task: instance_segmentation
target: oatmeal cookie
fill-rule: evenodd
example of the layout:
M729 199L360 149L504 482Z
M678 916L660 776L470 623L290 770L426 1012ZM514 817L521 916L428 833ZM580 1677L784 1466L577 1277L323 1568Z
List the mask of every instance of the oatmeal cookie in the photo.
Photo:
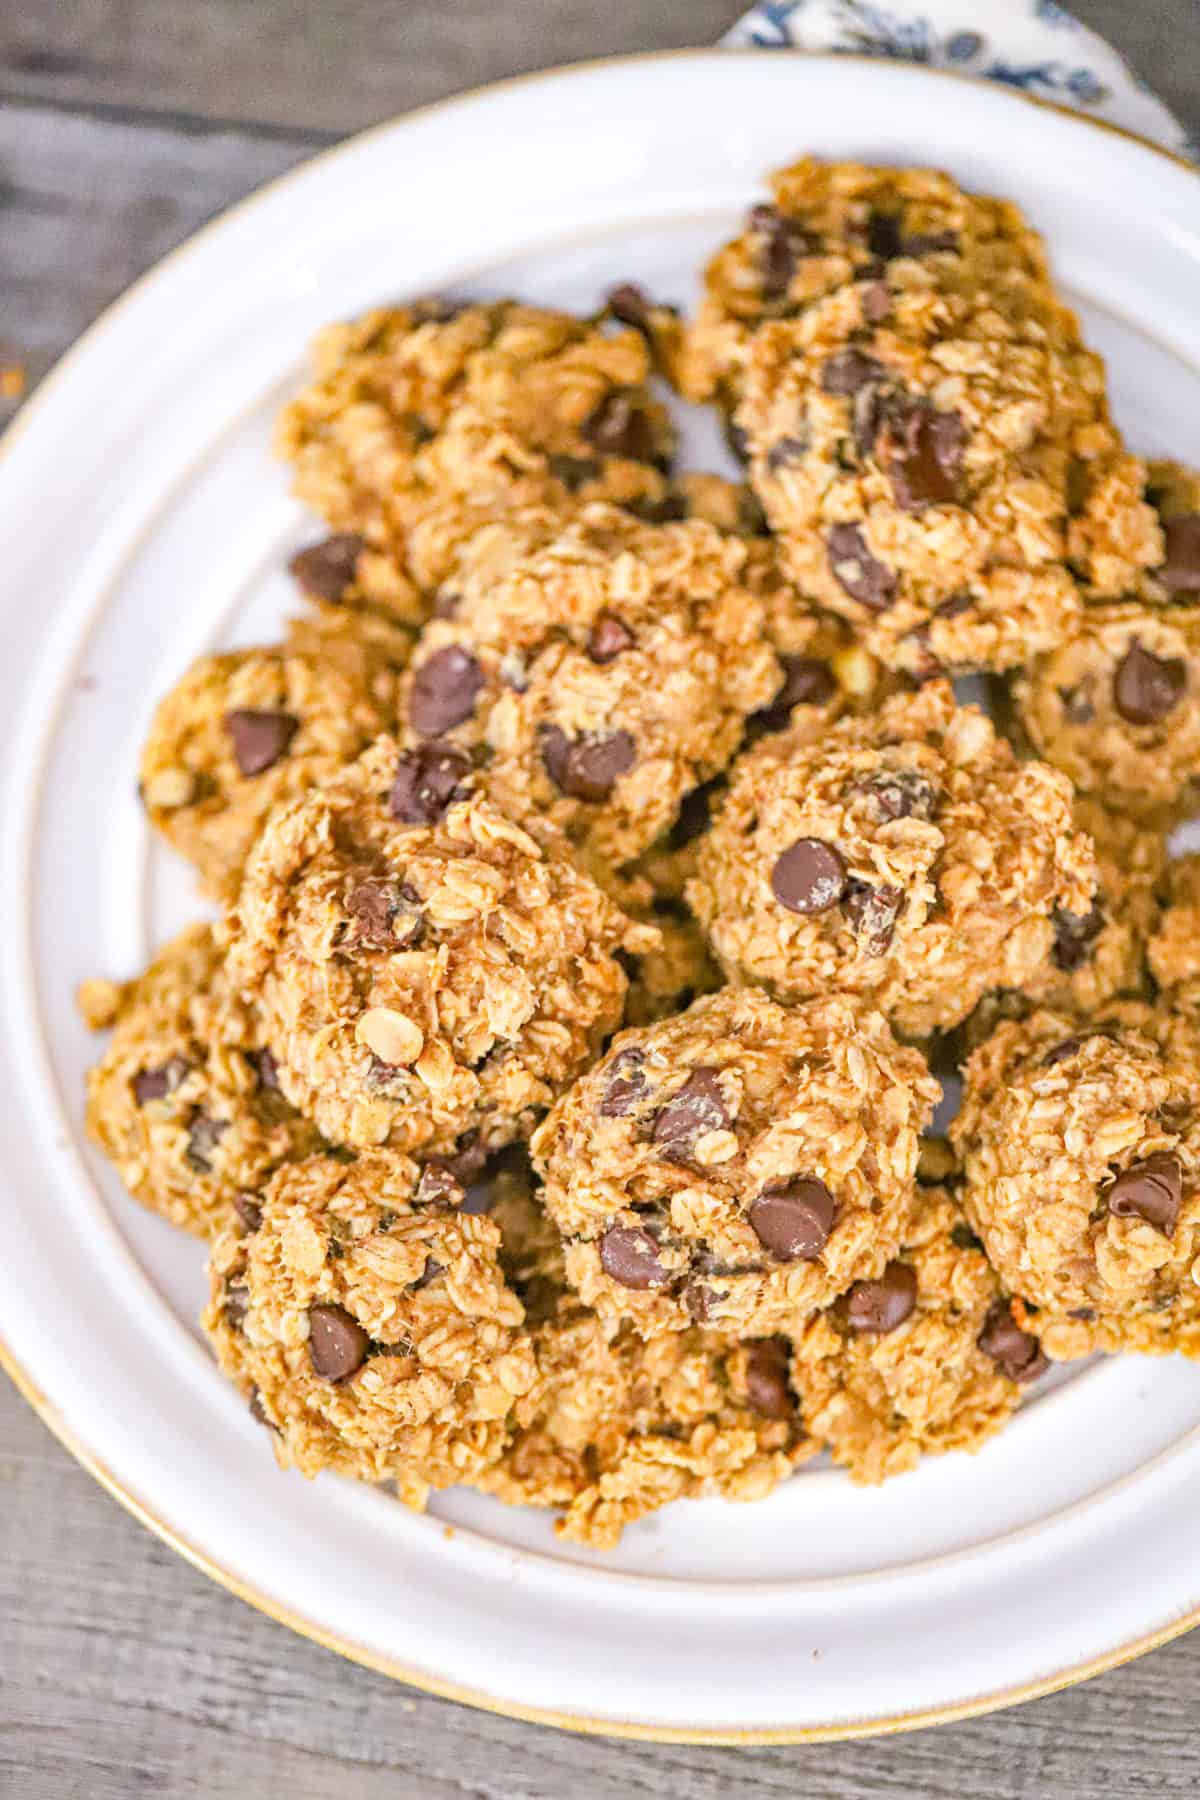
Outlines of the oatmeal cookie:
M740 234L718 251L706 268L703 299L676 365L679 385L690 400L716 399L730 411L738 398L746 358L756 329L768 320L795 317L826 295L857 281L870 284L873 309L887 312L892 285L960 286L967 280L984 280L999 290L1050 287L1044 246L1013 203L964 193L950 177L933 169L884 167L820 161L807 156L771 176L772 202L754 205Z
M1161 554L1158 518L1142 497L1141 465L1126 456L1108 414L1103 365L1054 314L1006 315L986 288L949 295L924 286L896 293L882 323L870 319L861 285L823 300L798 320L765 325L754 337L738 419L751 451L751 476L793 578L807 595L850 620L867 648L886 663L922 678L936 671L1005 670L1068 636L1082 609L1077 576L1100 599L1109 542L1120 546L1120 593L1131 556L1149 566ZM1072 521L1087 527L1068 542Z
M1004 1023L972 1056L967 1066L963 1106L950 1131L965 1169L964 1207L1004 1285L1021 1299L1049 1356L1068 1359L1098 1349L1200 1355L1200 1023L1182 1014L1127 1001L1086 1019L1070 1013L1040 1012L1025 1021Z
M315 379L282 414L277 446L294 467L295 492L339 533L359 535L370 554L357 560L357 581L364 592L410 619L424 610L420 595L441 579L457 545L487 516L518 506L600 498L655 506L664 499L674 436L668 415L647 389L651 358L643 335L634 329L606 330L568 315L506 302L459 306L435 301L374 311L356 322L329 327L314 344Z
M322 666L333 668L357 690L368 695L382 717L390 726L397 718L400 680L409 663L416 640L416 631L399 624L389 611L370 604L351 607L330 600L312 599L305 612L287 620L282 648L285 655L306 657Z
M253 852L232 918L231 979L256 996L284 1090L333 1141L364 1149L385 1144L402 1151L446 1152L468 1133L487 1152L522 1134L590 1059L621 1018L627 980L614 952L651 949L654 932L629 921L571 861L559 837L543 824L539 838L518 826L488 798L465 753L443 743L402 752L386 737L337 777L274 814Z
M1153 825L1167 826L1200 810L1200 606L1159 607L1134 601L1088 608L1078 628L1058 648L1030 663L1013 684L1018 720L1037 753L1064 771L1080 791L1093 795L1110 808Z
M472 1484L508 1502L559 1509L558 1535L602 1549L615 1547L625 1526L674 1500L715 1496L742 1503L762 1499L818 1448L803 1430L789 1385L787 1346L781 1338L738 1342L698 1328L641 1339L628 1326L616 1333L576 1303L532 1333L538 1379L513 1408L513 1432L502 1456Z
M532 1139L534 1162L544 1177L546 1206L567 1240L566 1263L571 1284L604 1321L628 1317L644 1337L701 1323L745 1335L770 1333L834 1299L858 1279L877 1277L898 1248L911 1204L919 1134L939 1093L918 1051L898 1047L881 1015L858 1008L839 995L786 1009L758 991L726 989L696 1001L685 1013L618 1035L606 1055L557 1105Z
M1200 854L1192 853L1171 862L1166 883L1165 902L1149 942L1148 955L1150 969L1160 989L1171 993L1180 992L1192 996L1200 994Z
M226 978L224 953L208 925L194 925L166 946L142 975L114 990L115 998L96 1024L116 1026L112 1042L100 1062L89 1072L86 1123L92 1139L111 1160L130 1194L155 1213L199 1236L212 1236L280 1164L311 1154L322 1142L316 1130L289 1105L279 1088L277 1072L252 1011Z
M1043 971L1055 940L1055 914L1087 915L1096 879L1090 844L1073 826L1070 785L1044 764L1019 762L985 716L973 707L957 707L948 683L931 683L912 694L894 696L874 715L843 720L819 736L802 730L771 737L739 759L712 829L702 840L687 897L730 979L760 983L783 1000L834 990L866 997L908 1035L956 1024L990 987L1021 987Z
M501 1452L512 1404L533 1385L535 1370L520 1303L505 1282L497 1262L499 1231L491 1219L423 1200L421 1172L407 1158L384 1152L356 1158L317 1156L281 1169L259 1194L257 1218L232 1222L215 1240L210 1257L211 1300L202 1322L223 1369L249 1397L256 1417L272 1430L277 1461L310 1477L326 1468L369 1481L394 1480L401 1499L420 1507L429 1491L473 1477Z
M842 1299L810 1320L795 1336L791 1378L808 1431L827 1446L856 1482L873 1485L915 1467L921 1456L959 1450L976 1451L1010 1419L1023 1387L1047 1367L1036 1337L1019 1326L982 1249L948 1188L921 1189L900 1251L877 1280L859 1282Z
M140 792L150 823L198 869L204 890L225 901L236 893L246 857L273 805L298 797L360 754L371 740L393 722L367 689L329 661L272 649L237 650L199 659L158 705L141 757Z
M748 715L773 700L780 682L780 668L763 634L763 606L749 578L746 545L698 520L648 526L616 508L593 506L568 523L545 511L522 513L478 533L462 556L441 602L449 616L433 620L423 634L405 683L404 722L412 741L435 739L488 752L491 791L515 815L549 817L599 867L626 864L671 825L686 794L721 770L738 745Z

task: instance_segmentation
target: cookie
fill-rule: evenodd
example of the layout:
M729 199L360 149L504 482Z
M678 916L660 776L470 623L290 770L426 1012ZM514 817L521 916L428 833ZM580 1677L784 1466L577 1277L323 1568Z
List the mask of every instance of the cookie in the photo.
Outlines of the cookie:
M1048 1355L1068 1359L1098 1349L1200 1355L1200 1108L1200 1023L1181 1013L1125 1002L1091 1017L1040 1011L1027 1020L1005 1023L973 1054L967 1066L963 1106L950 1131L965 1170L964 1207L1004 1286L1020 1300Z
M318 1131L292 1108L279 1088L277 1071L250 1006L226 977L224 952L208 925L194 925L167 944L141 976L115 990L111 1005L91 1017L98 1026L116 1025L111 1045L88 1077L86 1124L91 1137L113 1164L129 1193L152 1211L199 1236L208 1237L228 1223L234 1208L253 1209L255 1192L278 1166L311 1153L321 1145Z
M281 1169L260 1193L251 1228L236 1220L214 1242L210 1257L211 1299L202 1323L223 1369L247 1395L255 1415L271 1432L277 1461L310 1477L324 1469L370 1481L393 1481L400 1497L419 1507L430 1490L465 1480L496 1458L503 1446L510 1407L533 1383L535 1371L520 1304L503 1279L497 1260L499 1230L488 1218L422 1200L421 1172L405 1157L378 1152L358 1159L320 1155Z
M234 651L200 658L158 705L141 757L139 790L150 824L197 869L205 891L224 901L236 893L247 855L273 805L296 798L352 760L393 720L367 688L328 659L270 649Z
M1193 853L1172 862L1169 867L1163 906L1149 940L1148 959L1151 972L1160 989L1168 993L1196 994L1200 978L1200 854Z
M726 988L653 1025L619 1033L603 1058L560 1101L533 1137L533 1159L545 1182L545 1204L566 1240L567 1279L605 1322L628 1318L643 1337L700 1323L741 1335L766 1335L836 1298L857 1279L876 1278L898 1248L911 1204L919 1134L939 1092L918 1052L898 1046L880 1015L856 1007L839 995L786 1009L758 991Z
M654 933L629 921L571 861L561 841L547 827L540 838L519 827L486 796L465 753L446 745L427 745L402 753L385 737L334 779L273 814L251 857L231 922L230 975L243 991L255 994L284 1091L333 1141L364 1149L385 1145L400 1151L451 1152L468 1133L488 1152L529 1131L536 1119L583 1067L620 1020L627 979L614 953L649 949Z
M1088 915L1097 875L1088 839L1074 828L1069 784L1046 764L1019 762L982 712L956 705L948 684L936 683L885 701L877 714L843 720L820 734L801 728L768 738L737 761L711 831L701 841L687 897L730 980L759 983L783 1000L832 990L863 997L911 1036L954 1025L993 987L1021 987L1041 974L1055 945L1056 917Z

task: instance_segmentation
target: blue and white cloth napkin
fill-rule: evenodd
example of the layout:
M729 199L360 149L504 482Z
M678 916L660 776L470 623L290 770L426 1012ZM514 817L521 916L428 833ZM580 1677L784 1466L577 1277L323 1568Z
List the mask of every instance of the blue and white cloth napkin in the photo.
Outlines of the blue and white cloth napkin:
M880 6L868 0L761 0L722 41L731 46L867 55L917 62L1007 84L1122 127L1179 154L1196 156L1200 150L1166 107L1141 82L1119 54L1054 0L891 0Z

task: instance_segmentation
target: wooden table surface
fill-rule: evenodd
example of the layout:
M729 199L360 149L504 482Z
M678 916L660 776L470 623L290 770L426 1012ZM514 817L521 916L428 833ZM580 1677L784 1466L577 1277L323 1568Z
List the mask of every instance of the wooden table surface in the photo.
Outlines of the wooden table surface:
M810 1800L1100 1797L1200 1793L1200 1632L1082 1687L1001 1715L898 1739L798 1749L727 1750L659 1747L573 1737L467 1710L405 1689L300 1640L207 1581L135 1523L64 1452L9 1386L0 1379L0 1797L15 1800L124 1800L141 1793L200 1800L357 1800L380 1793L431 1800L624 1800L628 1797L807 1796ZM712 42L738 14L726 0L218 0L31 0L0 10L0 364L21 363L33 383L112 297L211 214L338 136L426 101L522 70L598 55ZM1199 0L1078 0L1074 10L1116 42L1189 124L1200 125Z

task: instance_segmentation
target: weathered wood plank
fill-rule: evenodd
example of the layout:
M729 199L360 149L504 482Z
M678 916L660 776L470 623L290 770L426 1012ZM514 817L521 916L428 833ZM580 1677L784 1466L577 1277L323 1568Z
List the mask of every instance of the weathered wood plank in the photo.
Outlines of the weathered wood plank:
M306 1800L356 1800L383 1792L427 1800L714 1800L733 1792L759 1800L957 1800L969 1792L998 1800L1110 1800L1113 1795L1191 1796L1200 1790L1200 1744L1193 1726L1200 1699L1200 1633L1087 1686L1008 1713L898 1740L801 1749L730 1751L579 1739L476 1713L413 1693L296 1638L200 1577L131 1520L75 1466L6 1384L0 1383L0 1512L3 1517L0 1598L4 1651L0 1664L0 1793L28 1800L126 1800L143 1791L180 1800L245 1800L296 1793Z
M576 59L713 42L745 8L740 0L557 0L404 0L347 0L301 8L292 0L122 0L28 0L0 10L0 93L56 102L155 110L344 132L487 80ZM1197 22L1195 0L1154 0L1154 5L1130 6L1127 0L1074 0L1075 12L1122 47L1148 82L1195 124L1200 118L1193 46Z

